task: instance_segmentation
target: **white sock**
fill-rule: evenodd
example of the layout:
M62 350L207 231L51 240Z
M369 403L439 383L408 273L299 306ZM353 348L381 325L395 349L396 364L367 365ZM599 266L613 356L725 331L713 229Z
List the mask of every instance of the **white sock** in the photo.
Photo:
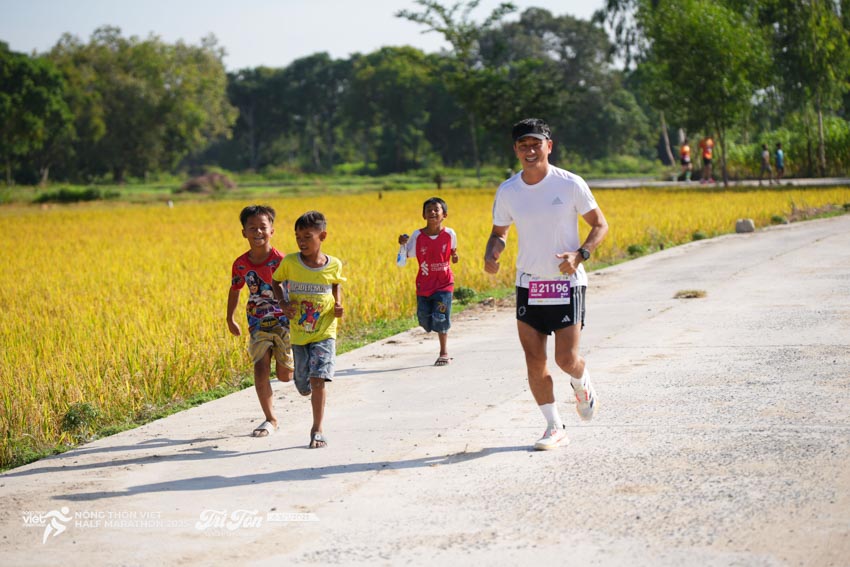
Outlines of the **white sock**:
M583 374L580 378L571 377L571 383L574 387L579 388L584 388L589 378L589 371L586 364L584 369Z
M538 405L545 418L549 427L553 427L559 429L563 427L563 423L555 403L550 403L548 404Z

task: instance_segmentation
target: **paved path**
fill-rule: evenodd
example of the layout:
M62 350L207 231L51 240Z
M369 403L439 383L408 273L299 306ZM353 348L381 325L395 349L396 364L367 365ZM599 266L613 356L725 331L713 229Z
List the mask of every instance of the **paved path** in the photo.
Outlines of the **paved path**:
M415 330L341 356L330 392L327 450L306 450L310 405L288 384L274 383L283 428L265 440L246 436L259 421L255 394L249 390L0 475L0 564L7 565L351 565L414 564L727 566L847 565L850 555L850 243L850 215L692 243L593 273L584 346L601 400L596 420L580 424L564 379L555 386L573 443L546 454L528 450L544 426L525 384L524 366L511 311L480 309L459 318L449 339L453 365L435 369L436 339ZM677 290L704 289L704 299L672 299ZM39 525L39 513L64 514Z
M722 180L710 185L702 185L698 180L687 183L674 180L660 181L656 178L640 178L620 179L588 179L587 183L592 189L601 188L626 188L649 187L688 187L694 189L716 187L723 187ZM784 178L781 182L781 187L815 187L846 186L850 185L850 178L836 177L826 178ZM730 181L729 186L733 188L738 187L755 187L760 185L758 179L747 179ZM777 187L777 185L770 185L766 178L763 182L764 188Z

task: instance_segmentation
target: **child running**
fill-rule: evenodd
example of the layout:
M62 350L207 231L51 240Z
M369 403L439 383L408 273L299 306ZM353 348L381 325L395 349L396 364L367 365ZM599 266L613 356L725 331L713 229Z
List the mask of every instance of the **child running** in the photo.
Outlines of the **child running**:
M291 323L291 339L295 365L295 383L299 393L305 396L312 394L311 401L313 422L310 433L309 448L323 448L328 444L323 432L323 419L327 394L325 382L331 382L334 375L337 319L343 316L343 310L340 284L347 280L342 276L342 264L340 260L321 252L321 244L327 237L326 220L323 214L317 211L308 211L298 218L295 224L295 237L299 253L286 255L273 275L273 289Z
M279 380L286 382L291 381L293 369L293 358L290 344L289 323L272 289L272 275L284 256L271 245L271 238L274 233L275 210L269 206L253 205L244 208L240 214L243 235L249 243L250 250L237 258L232 265L232 279L228 297L226 322L232 335L241 336L241 330L234 317L241 290L247 282L249 292L247 315L250 337L248 350L253 361L255 388L265 419L251 434L255 437L266 437L278 429L278 422L273 412L273 394L270 382L271 358L275 358L276 374Z
M398 242L401 246L397 258L397 264L400 268L406 265L407 257L416 257L420 268L416 277L417 311L418 322L426 332L435 331L439 335L440 352L434 366L446 366L451 360L447 351L447 334L451 325L450 319L454 284L454 278L449 261L456 264L459 258L457 252L457 235L451 228L443 227L442 223L447 217L447 206L444 200L433 197L425 201L423 208L423 217L426 222L426 226L413 232L412 237L405 234L399 235Z

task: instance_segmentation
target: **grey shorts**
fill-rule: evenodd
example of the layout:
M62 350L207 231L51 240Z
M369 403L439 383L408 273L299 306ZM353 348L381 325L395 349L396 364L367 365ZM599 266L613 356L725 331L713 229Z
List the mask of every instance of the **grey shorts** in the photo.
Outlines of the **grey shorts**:
M335 339L331 338L304 345L292 345L295 365L294 374L294 379L297 390L304 396L311 392L310 378L317 378L329 382L333 379L335 368Z

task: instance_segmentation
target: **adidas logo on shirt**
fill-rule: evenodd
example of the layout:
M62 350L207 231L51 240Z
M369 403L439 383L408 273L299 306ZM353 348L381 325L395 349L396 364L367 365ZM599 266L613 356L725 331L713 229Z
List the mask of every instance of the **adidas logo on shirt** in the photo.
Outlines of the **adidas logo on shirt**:
M551 205L561 205L565 204L560 200L560 197L559 197L555 196L557 197L552 201Z

